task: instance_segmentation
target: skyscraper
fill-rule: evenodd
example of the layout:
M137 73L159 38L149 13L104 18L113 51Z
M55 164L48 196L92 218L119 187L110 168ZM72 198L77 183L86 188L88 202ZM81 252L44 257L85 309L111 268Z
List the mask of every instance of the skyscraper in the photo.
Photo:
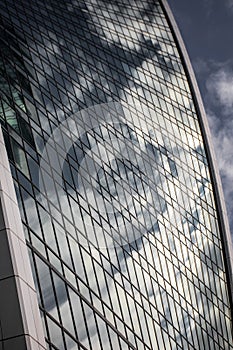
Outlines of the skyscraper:
M160 349L232 349L232 261L229 235L220 185L213 159L205 116L191 68L181 39L171 14L165 1L49 0L3 0L0 10L1 74L1 192L0 297L1 349L94 349Z

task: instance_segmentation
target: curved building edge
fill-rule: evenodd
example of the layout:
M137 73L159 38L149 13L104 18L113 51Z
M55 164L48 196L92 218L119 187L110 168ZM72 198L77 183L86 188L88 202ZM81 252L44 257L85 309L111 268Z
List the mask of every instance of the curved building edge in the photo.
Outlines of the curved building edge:
M233 320L233 247L227 213L221 180L218 168L210 131L207 118L201 96L193 69L185 46L181 35L171 10L166 0L159 0L163 8L169 24L174 36L174 40L176 41L177 47L180 52L180 56L183 61L183 65L185 70L195 105L202 134L210 170L210 174L212 181L215 200L219 221L220 234L222 239L224 258L228 280L227 279L232 318Z

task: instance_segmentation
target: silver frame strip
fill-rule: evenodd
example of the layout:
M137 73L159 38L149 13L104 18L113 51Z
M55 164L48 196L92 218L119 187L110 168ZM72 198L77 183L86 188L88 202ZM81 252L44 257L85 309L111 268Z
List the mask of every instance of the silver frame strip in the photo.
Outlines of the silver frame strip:
M46 349L45 339L42 322L39 310L37 295L33 279L29 256L22 224L12 176L10 168L2 131L0 126L0 219L0 320L0 349L9 350L15 349L20 350L29 350L33 349L42 350Z

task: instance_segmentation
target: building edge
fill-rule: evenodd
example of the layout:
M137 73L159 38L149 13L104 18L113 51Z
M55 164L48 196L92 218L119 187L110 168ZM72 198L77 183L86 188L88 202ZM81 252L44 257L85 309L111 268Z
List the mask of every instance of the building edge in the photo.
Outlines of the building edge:
M14 349L21 350L45 350L46 348L42 321L39 310L37 295L33 279L29 256L20 215L20 213L14 186L1 127L0 125L0 171L1 175L0 180L0 350L10 350Z
M231 308L231 315L233 321L233 247L229 224L221 180L212 141L211 135L207 118L201 96L194 72L186 48L170 7L167 2L167 0L160 0L161 5L163 8L165 16L166 16L175 40L180 54L189 84L197 113L204 142L205 149L207 156L210 173L213 185L213 189L219 222L220 233L223 244L224 261L226 269L228 290Z

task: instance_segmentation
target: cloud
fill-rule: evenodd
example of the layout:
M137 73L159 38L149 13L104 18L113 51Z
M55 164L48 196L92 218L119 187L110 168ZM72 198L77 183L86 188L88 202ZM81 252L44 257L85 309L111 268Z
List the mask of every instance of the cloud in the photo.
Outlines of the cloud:
M225 67L220 69L216 72L212 73L208 79L206 85L208 93L210 94L213 99L214 97L213 101L218 102L219 106L226 116L230 116L232 112L233 102L233 70L227 67Z
M226 0L226 4L227 8L231 9L232 11L233 9L233 0Z
M208 71L204 72L207 74L206 85L206 93L204 97L206 104L206 109L213 142L218 165L220 172L225 198L232 233L233 231L233 220L230 215L233 211L233 152L232 138L233 132L233 120L232 116L233 104L233 70L229 62L220 63L212 62L209 66Z
M232 144L233 126L233 122L227 123L223 126L217 129L217 125L219 125L218 120L215 125L211 127L211 132L215 150L215 152L222 182L224 194L228 215L229 222L231 230L232 236L233 238L233 219L231 214L233 211L233 185L232 187L233 181L233 149ZM215 123L215 120L218 118L213 114L208 113L207 116L209 120L210 125Z
M200 58L198 58L193 62L192 63L193 68L195 71L196 75L201 77L202 74L210 74L210 71L209 62L206 61Z
M208 118L212 136L212 140L214 145L219 171L221 176L224 193L231 230L233 233L233 219L231 219L231 214L233 211L233 185L233 148L232 144L233 126L233 121L227 121L221 125L221 121L210 109L207 113Z

